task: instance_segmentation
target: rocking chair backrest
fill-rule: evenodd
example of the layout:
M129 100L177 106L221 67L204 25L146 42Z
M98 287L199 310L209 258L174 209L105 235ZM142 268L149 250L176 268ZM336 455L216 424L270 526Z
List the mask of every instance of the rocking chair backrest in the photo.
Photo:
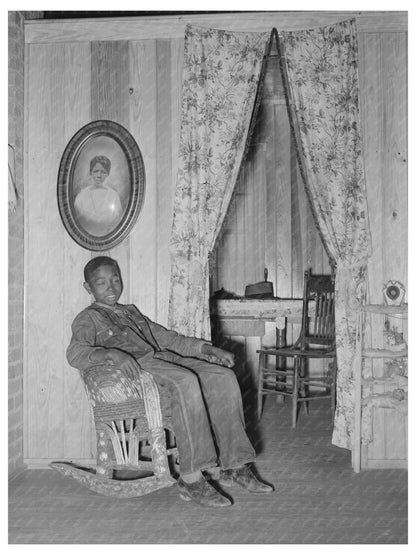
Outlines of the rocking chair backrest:
M304 290L301 333L300 338L300 346L302 350L307 350L310 345L325 345L329 347L335 346L335 287L334 278L330 275L326 275L312 276L307 270L304 275ZM315 301L315 306L312 312L309 306L311 301Z

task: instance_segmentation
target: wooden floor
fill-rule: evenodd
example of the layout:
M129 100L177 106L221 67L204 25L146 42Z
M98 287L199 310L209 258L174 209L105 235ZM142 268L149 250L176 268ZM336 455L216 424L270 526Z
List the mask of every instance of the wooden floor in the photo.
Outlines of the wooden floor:
M122 500L107 498L94 493L51 470L27 470L11 481L9 491L9 544L407 544L407 470L369 470L356 474L352 471L350 452L331 445L331 426L329 406L325 400L313 403L309 417L301 412L298 426L294 431L290 426L290 408L288 404L279 405L270 399L266 404L261 426L257 467L263 478L274 484L276 491L268 495L253 495L241 489L229 490L234 500L233 506L221 509L206 509L180 499L175 485L140 498Z

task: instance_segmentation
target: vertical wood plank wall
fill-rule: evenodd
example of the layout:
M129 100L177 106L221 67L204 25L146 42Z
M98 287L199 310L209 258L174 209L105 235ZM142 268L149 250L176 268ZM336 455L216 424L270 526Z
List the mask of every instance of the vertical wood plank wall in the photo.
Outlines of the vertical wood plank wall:
M147 315L163 324L167 323L169 271L169 243L176 164L173 160L177 153L180 115L181 72L183 53L183 40L105 41L101 42L30 45L28 49L27 163L26 224L26 379L25 458L36 464L56 457L90 459L94 457L94 432L90 412L77 371L69 366L65 357L65 351L70 339L72 319L91 301L82 286L84 265L94 254L75 244L66 232L60 220L56 198L56 182L60 160L67 143L78 129L92 120L111 119L126 127L135 137L143 155L146 175L145 202L137 224L127 239L106 253L118 260L123 274L125 289L120 302L135 302Z
M66 363L65 354L73 318L90 300L82 287L82 269L88 259L95 255L73 243L60 221L56 199L56 181L60 159L67 143L79 128L94 119L107 118L126 126L136 139L143 155L146 174L146 195L141 215L129 238L108 253L118 259L124 276L125 290L120 302L134 302L150 317L166 325L169 288L169 242L179 134L183 38L143 40L73 41L52 43L42 42L27 45L26 167L25 220L25 460L34 465L56 458L91 459L94 455L94 435L90 413L77 372ZM217 258L222 282L214 284L244 294L243 285L263 279L263 270L266 265L278 296L301 296L303 269L312 268L316 272L328 270L328 263L309 210L290 141L286 109L278 93L273 92L265 100L260 114L265 126L250 150L221 240L223 247ZM407 288L406 79L406 33L360 33L360 72L366 172L374 254L370 264L370 301L381 302L381 285L389 279L399 279ZM391 420L387 412L375 418L377 444L369 455L375 459L402 457L406 433L405 423ZM255 348L255 338L234 337L242 359ZM273 341L273 326L267 329L265 341ZM392 421L402 430L392 438Z
M366 178L369 214L372 237L373 254L369 262L369 300L373 303L383 303L382 292L383 284L392 279L401 281L408 291L407 266L407 206L408 202L407 185L407 96L406 92L407 44L407 33L370 33L362 36L360 44L361 108L362 112ZM373 440L363 451L363 467L386 467L386 461L391 461L392 466L407 466L407 416L393 410L373 408ZM375 347L383 347L383 330L380 318L372 318L371 339ZM373 361L373 377L381 377L384 372L384 361ZM395 388L378 384L374 391L381 394Z

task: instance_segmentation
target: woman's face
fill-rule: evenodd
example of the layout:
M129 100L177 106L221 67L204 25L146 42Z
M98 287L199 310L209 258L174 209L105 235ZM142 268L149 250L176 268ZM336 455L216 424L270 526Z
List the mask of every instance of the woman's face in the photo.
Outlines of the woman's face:
M104 166L100 163L96 163L94 167L92 168L91 173L94 182L97 186L101 185L108 176L108 173Z

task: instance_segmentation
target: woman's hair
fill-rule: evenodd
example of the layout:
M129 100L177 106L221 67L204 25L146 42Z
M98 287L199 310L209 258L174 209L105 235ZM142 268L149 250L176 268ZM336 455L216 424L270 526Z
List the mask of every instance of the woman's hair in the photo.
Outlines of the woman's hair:
M120 275L120 270L117 261L107 256L99 256L94 258L93 258L85 265L84 270L84 278L85 282L89 283L90 277L91 279L93 273L101 266L110 266L116 268Z
M111 167L111 163L110 159L103 155L99 155L92 158L90 164L90 174L97 163L101 164L106 170L109 175Z

